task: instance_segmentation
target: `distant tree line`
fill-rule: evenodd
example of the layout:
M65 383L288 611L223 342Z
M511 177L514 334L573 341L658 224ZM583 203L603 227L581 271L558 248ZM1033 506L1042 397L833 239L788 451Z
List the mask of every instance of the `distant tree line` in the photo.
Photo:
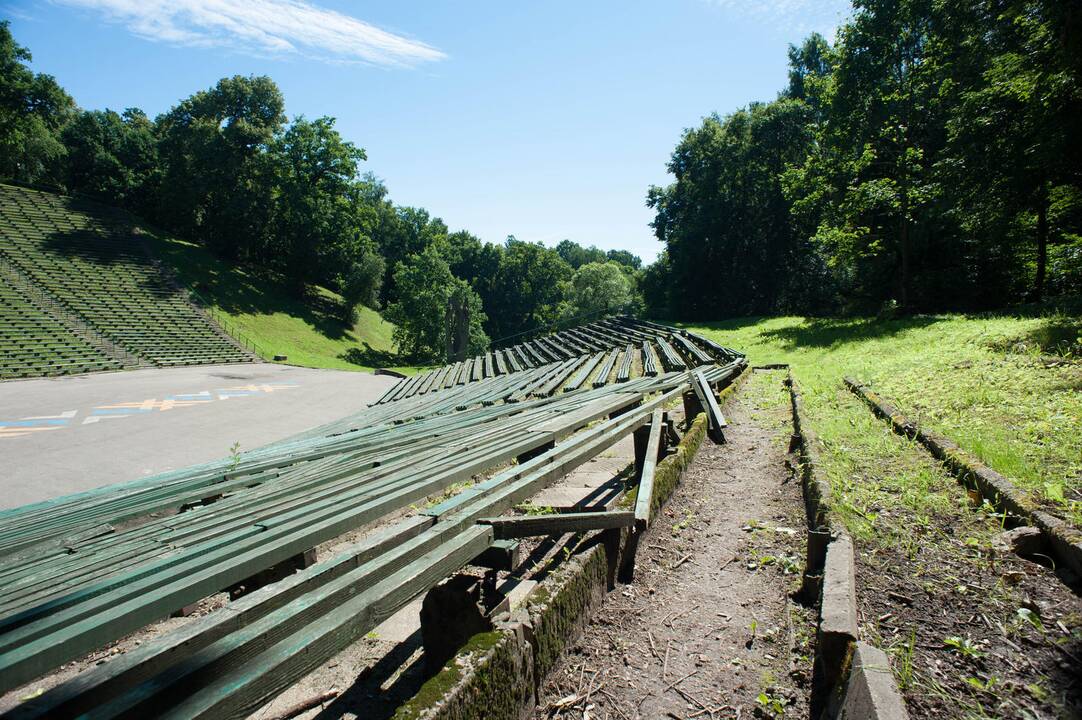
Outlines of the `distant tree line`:
M655 210L654 231L667 248L641 279L646 302L658 314L690 319L777 313L974 310L1082 291L1082 5L1076 0L855 0L852 18L839 29L834 46L817 34L789 51L789 83L774 102L756 103L722 118L715 114L682 135L668 166L676 181L649 191L647 204Z
M328 286L342 295L344 320L350 321L357 303L380 308L395 325L399 351L418 359L443 359L445 352L445 311L452 299L470 312L469 349L474 353L499 340L610 309L640 308L641 259L626 251L604 251L565 239L554 249L508 237L504 244L485 243L465 230L454 232L422 208L394 205L381 181L360 169L366 151L341 137L332 117L287 119L283 94L269 77L230 77L183 100L154 120L135 107L119 112L80 109L53 77L31 71L29 52L14 41L6 22L0 22L0 179L82 195L131 210L156 225L206 247L224 260L275 275L302 297L312 285Z

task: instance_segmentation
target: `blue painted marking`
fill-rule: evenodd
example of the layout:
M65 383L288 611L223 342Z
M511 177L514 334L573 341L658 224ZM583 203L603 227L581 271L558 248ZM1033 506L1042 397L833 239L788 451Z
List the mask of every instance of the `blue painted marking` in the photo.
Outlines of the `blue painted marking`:
M96 409L92 411L92 415L112 415L123 414L148 413L152 411L152 409L142 408L117 408L113 409Z
M69 419L45 419L41 420L4 421L0 421L0 427L30 427L46 425L53 426L63 426L69 423Z
M205 391L200 393L184 394L179 394L166 396L166 400L198 401L214 401L212 396L209 392Z

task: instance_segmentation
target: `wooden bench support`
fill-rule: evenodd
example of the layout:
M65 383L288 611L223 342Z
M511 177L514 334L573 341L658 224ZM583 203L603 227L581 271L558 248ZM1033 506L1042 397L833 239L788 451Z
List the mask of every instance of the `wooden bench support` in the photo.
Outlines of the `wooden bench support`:
M498 571L512 572L520 566L524 559L524 551L520 542L513 540L501 539L496 541L488 548L471 561L470 565Z
M649 428L649 434L645 454L645 461L640 472L640 478L634 512L634 520L637 527L644 529L649 525L653 498L654 477L657 460L659 454L663 423L662 412L660 408L654 410Z
M551 450L555 447L555 439L548 442L517 456L516 460L519 464L523 464Z
M697 393L691 390L689 390L682 395L685 420L685 427L689 427L699 413L704 412L704 408L698 397Z
M621 582L629 583L634 579L635 561L639 538L649 525L653 500L653 489L656 464L661 453L662 438L671 430L671 422L666 422L667 417L659 407L652 413L644 456L644 461L640 473L635 507L633 512L634 524L626 539L622 555L619 576Z
M727 422L720 410L713 390L700 371L696 370L693 374L692 385L701 407L706 411L708 419L708 433L713 440L718 443L725 443L723 429L727 426Z
M475 576L459 574L438 584L427 592L422 603L420 618L425 665L429 672L437 672L474 635L492 630L493 625L482 603L482 581Z

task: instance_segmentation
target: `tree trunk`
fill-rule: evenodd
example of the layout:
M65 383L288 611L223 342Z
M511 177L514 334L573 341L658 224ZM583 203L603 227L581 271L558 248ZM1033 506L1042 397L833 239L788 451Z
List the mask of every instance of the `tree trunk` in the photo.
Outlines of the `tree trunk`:
M908 220L903 216L900 229L901 267L900 288L900 304L902 309L907 312L910 310L911 260L912 251L910 237L910 229Z
M1035 299L1038 303L1043 300L1047 263L1048 225L1048 196L1046 190L1042 190L1037 211L1037 246L1036 275L1034 293Z

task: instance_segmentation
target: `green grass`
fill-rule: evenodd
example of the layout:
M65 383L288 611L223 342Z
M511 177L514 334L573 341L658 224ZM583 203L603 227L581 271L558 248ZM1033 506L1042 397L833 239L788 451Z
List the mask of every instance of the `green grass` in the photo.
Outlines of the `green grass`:
M869 473L877 474L876 483L909 509L934 514L940 474L897 455L897 438L841 385L841 378L848 375L869 383L911 418L944 434L1006 476L1035 499L1055 506L1060 514L1082 527L1082 365L1077 358L1082 316L1061 314L1041 317L1018 315L983 316L939 315L880 321L867 319L749 318L688 327L747 353L753 364L787 362L803 389L810 421L823 442L825 470L855 532L867 531L883 504L881 496L871 499L859 492Z
M182 283L193 290L209 307L211 315L233 336L251 345L268 361L275 355L286 355L286 364L317 368L364 371L377 367L389 367L411 374L418 368L399 365L391 335L395 327L370 308L359 306L356 323L347 324L340 317L341 297L327 288L311 286L303 299L293 292L277 277L263 275L223 262L203 247L157 233L149 233L148 242L158 257L174 270Z

